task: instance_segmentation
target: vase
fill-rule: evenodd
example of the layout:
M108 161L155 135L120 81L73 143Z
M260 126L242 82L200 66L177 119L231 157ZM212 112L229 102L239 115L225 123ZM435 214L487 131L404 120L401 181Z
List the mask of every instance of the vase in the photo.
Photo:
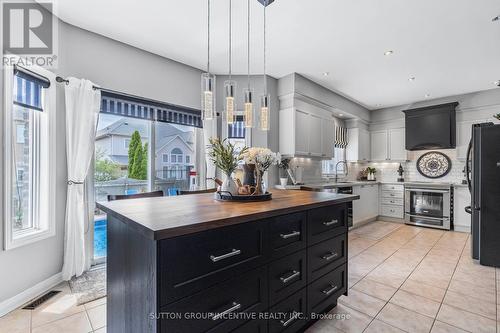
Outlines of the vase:
M232 194L230 195L238 195L238 189L235 182L234 181L231 177L230 175L225 175L223 182L221 186L221 191L224 192L228 192Z
M288 182L288 178L284 177L280 178L280 184L282 187L286 187Z
M255 174L255 164L244 164L243 167L244 174L243 179L243 185L255 186L256 185Z
M264 191L263 182L263 174L260 170L256 169L255 170L255 190L254 195L261 195L265 193Z

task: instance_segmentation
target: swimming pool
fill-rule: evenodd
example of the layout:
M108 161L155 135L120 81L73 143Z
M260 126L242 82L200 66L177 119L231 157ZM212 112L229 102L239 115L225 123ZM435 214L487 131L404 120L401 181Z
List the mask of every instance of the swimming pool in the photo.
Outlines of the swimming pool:
M106 235L107 221L105 217L95 221L94 230L94 258L106 257L107 251L107 233Z

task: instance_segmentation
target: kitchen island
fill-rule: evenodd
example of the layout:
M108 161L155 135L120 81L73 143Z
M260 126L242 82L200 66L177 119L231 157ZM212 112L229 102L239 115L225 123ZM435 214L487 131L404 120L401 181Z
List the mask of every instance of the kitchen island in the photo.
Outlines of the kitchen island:
M327 311L335 306L340 295L347 293L347 204L359 196L316 192L275 190L271 201L248 203L221 202L214 200L213 194L201 194L181 196L137 199L98 203L98 207L108 214L107 301L107 332L297 332L314 322L315 314Z

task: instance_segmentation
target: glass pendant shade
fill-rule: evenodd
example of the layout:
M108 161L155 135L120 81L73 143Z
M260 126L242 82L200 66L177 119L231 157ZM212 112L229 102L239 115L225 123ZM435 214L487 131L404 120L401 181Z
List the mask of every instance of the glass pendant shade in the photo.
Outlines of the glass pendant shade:
M203 73L201 76L201 102L202 120L210 120L214 118L215 114L214 108L215 106L215 76L209 73Z
M249 88L248 88L244 90L244 118L245 126L246 128L250 128L254 127L254 116L253 95L253 91Z
M270 95L266 94L268 95L265 95L261 96L260 115L260 121L259 119L260 126L260 130L266 131L270 130L270 113L269 115L270 110L269 107Z
M234 123L235 113L235 100L236 82L234 81L229 80L224 82L225 98L225 119L227 124L232 124Z

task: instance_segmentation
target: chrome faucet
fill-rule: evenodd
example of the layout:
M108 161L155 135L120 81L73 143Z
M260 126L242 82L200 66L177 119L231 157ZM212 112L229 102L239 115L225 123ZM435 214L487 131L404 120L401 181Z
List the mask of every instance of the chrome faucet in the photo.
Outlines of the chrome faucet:
M336 163L335 170L336 171L335 176L335 182L338 182L338 165L342 163L345 165L345 175L349 174L348 173L348 165L346 161L345 160L341 160Z

